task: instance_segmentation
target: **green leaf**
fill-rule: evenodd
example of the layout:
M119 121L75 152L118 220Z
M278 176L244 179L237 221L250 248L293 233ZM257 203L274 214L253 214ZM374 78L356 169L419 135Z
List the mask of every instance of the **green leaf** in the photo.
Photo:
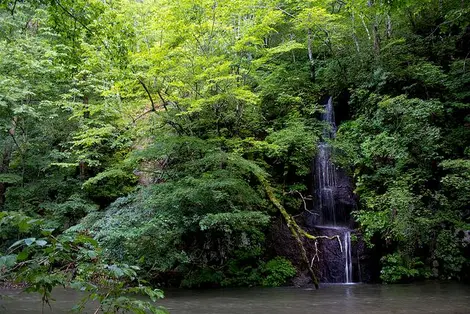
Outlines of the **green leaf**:
M88 250L86 254L90 259L94 259L97 258L97 253L95 252L96 251Z
M15 265L17 260L17 255L7 255L5 256L1 256L0 259L0 269L2 269L2 267L11 267Z
M25 240L24 238L24 242L27 246L31 246L34 242L35 244L36 238L26 238Z
M13 243L9 248L10 249L12 249L24 243L24 239L20 239L22 240L19 240Z
M42 229L41 231L41 234L44 236L48 236L52 234L52 232L56 229L50 228L46 229Z
M45 246L48 242L44 240L38 240L37 239L36 244L40 246Z
M17 259L19 261L24 261L28 258L29 254L27 250L24 250L18 254Z
M78 235L75 239L75 241L73 241L77 244L79 243L88 244L92 245L94 247L98 247L98 242L94 239L88 236L82 235Z
M22 177L18 175L14 174L0 174L0 182L4 183L13 184L21 181L22 179Z

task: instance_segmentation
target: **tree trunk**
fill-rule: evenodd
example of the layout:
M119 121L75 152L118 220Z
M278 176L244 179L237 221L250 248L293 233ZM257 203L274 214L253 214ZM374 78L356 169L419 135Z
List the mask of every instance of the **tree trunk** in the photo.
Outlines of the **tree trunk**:
M307 269L314 285L317 290L319 287L319 282L311 265L308 258L307 253L303 244L301 236L311 240L324 239L336 239L340 241L338 235L332 236L314 236L310 234L301 228L294 219L286 210L282 205L275 195L274 191L267 180L262 176L255 173L258 180L259 180L272 204L278 209L284 218L290 231L296 242L299 248L302 261Z
M376 16L376 19L373 28L373 29L374 49L376 54L380 54L380 40L379 29L378 20L378 16Z
M353 11L351 14L352 32L352 37L354 41L356 47L356 51L359 53L360 52L360 48L356 32L355 23L355 17Z
M2 156L2 160L0 164L0 174L4 174L8 171L11 158L12 150L12 146L8 144L5 145ZM5 194L7 186L7 182L0 182L0 209L2 209L5 203Z
M275 207L279 210L286 221L287 225L299 248L302 261L304 265L307 269L314 285L317 290L319 287L319 282L317 277L309 262L308 256L302 241L301 236L306 234L306 231L302 233L298 231L303 231L298 225L294 219L289 215L285 209L281 204L274 194L274 192L269 184L266 179L262 178L258 176L258 178L261 182L268 196L268 197Z
M389 39L391 38L392 34L392 22L390 14L387 14L386 27L386 38Z
M8 172L12 154L13 148L13 143L7 139L5 139L5 145L3 149L2 158L0 165L0 174L4 174ZM5 203L5 195L7 186L7 182L0 182L0 209L2 209ZM16 118L14 118L11 127L8 132L10 136L14 139L15 134L16 130Z

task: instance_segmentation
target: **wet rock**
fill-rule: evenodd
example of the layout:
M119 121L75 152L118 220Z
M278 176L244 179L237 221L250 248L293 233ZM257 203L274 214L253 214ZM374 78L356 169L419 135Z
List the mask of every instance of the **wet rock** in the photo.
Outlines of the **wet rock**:
M470 230L463 230L462 233L463 231L463 236L462 241L463 243L470 244Z
M308 276L308 272L304 271L305 272L302 272L296 277L292 280L292 284L296 287L304 287L312 284L312 281L309 275Z

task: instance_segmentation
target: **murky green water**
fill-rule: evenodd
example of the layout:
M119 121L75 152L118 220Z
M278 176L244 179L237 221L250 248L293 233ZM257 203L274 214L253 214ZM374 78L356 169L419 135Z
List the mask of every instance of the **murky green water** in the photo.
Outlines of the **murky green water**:
M470 286L452 283L427 283L408 285L334 285L324 286L319 290L295 288L257 288L206 290L170 290L166 292L166 298L159 303L164 306L172 313L190 313L194 314L227 313L247 314L270 313L340 313L344 314L365 313L453 313L470 314ZM0 301L0 314L26 314L41 313L41 306L38 296L23 294L18 291L0 291L0 294L6 294L10 297ZM76 292L68 290L57 290L54 295L57 301L53 303L52 311L46 308L45 313L66 313L80 297ZM94 309L90 308L87 313L93 313Z

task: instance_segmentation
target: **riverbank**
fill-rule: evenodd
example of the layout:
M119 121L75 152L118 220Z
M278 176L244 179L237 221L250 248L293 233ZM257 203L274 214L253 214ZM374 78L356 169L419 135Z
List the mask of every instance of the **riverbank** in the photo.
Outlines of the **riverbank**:
M0 282L0 290L17 290L24 289L27 285L24 283L17 283L10 281L2 281L4 282Z

